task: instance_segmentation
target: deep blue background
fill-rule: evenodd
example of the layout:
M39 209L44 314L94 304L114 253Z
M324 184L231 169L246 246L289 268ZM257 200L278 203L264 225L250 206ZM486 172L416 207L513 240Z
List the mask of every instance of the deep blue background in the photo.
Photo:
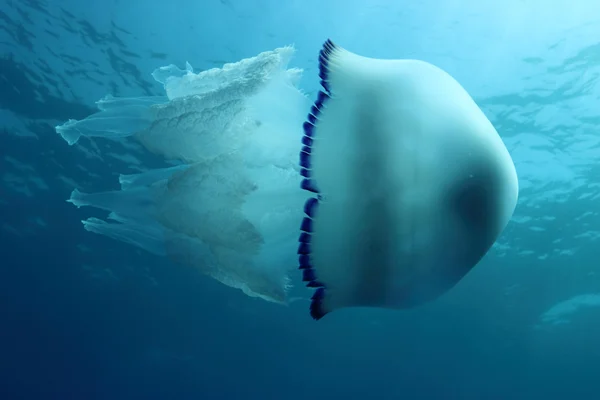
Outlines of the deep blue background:
M274 1L124 2L16 1L2 0L0 7L0 167L0 367L0 399L314 399L595 399L600 389L600 326L595 308L581 309L567 325L537 330L540 315L555 304L578 294L600 292L596 274L597 252L594 243L576 239L583 226L574 218L597 207L594 202L541 202L535 207L521 206L519 217L530 216L536 226L545 223L543 233L535 233L522 224L510 228L502 242L510 245L506 255L496 250L455 289L437 303L411 311L341 310L316 323L308 317L306 301L283 307L252 299L200 275L197 271L177 267L126 245L84 231L79 221L93 214L65 202L72 188L60 176L69 177L84 189L99 190L113 187L118 173L134 172L124 162L105 156L117 145L100 142L81 144L88 153L69 146L54 132L53 126L69 118L82 118L93 112L93 102L105 94L144 95L161 93L148 74L154 67L189 60L197 69L210 68L293 42L299 47L298 63L306 68L305 87L314 89L314 55L325 36L334 35L372 53L435 59L468 82L467 88L484 93L484 76L466 71L468 53L484 47L486 36L476 43L456 26L454 18L464 21L476 20L464 7L434 11L432 2L406 8L380 1L363 8L360 2L326 2L313 13L316 4L291 1L284 6ZM558 89L542 101L518 91L498 97L481 97L481 102L505 131L514 134L545 129L526 118L511 119L510 108L537 102L541 108L558 101L565 92ZM446 46L433 47L443 31L416 39L377 40L413 18L427 18L456 27ZM490 47L517 48L515 54L527 53L528 45L514 40L518 33L505 29L506 36ZM484 75L496 67L499 82L511 90L511 65L502 66L491 60ZM562 238L575 253L568 256L551 256L555 238ZM580 58L592 72L594 48L592 44ZM468 28L490 33L485 24L502 26L502 20L480 22ZM474 12L489 17L497 11L474 7ZM560 20L576 25L582 22L570 14ZM534 193L524 191L527 202L552 187ZM464 43L451 52L447 45L453 40ZM159 165L159 161L147 156L144 165ZM575 62L559 61L564 71ZM533 54L527 65L542 63ZM32 177L41 178L48 188L36 184ZM537 43L539 31L527 40ZM17 188L29 187L30 196ZM363 28L371 26L369 40ZM590 180L595 169L589 165ZM518 29L526 30L527 20Z

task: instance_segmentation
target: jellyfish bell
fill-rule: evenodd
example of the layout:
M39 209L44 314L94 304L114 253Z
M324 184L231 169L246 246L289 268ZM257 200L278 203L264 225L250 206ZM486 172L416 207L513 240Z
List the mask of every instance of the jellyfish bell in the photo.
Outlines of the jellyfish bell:
M435 299L450 289L475 266L491 247L509 221L517 203L518 185L514 164L498 133L464 88L446 72L426 62L415 60L386 60L363 57L345 50L328 39L319 55L319 68L322 87L305 123L300 158L303 189L313 195L305 204L298 250L299 266L307 286L316 288L309 310L316 320L341 307L363 306L399 309L413 307Z

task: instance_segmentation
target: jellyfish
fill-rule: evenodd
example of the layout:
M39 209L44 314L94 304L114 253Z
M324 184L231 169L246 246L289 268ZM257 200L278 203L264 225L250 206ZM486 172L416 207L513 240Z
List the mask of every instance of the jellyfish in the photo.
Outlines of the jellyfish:
M349 307L411 308L437 299L458 283L483 258L509 222L518 200L518 183L514 163L496 130L464 88L451 76L434 65L418 60L385 60L359 56L327 40L319 54L319 74L321 87L313 104L298 86L303 70L287 67L295 49L286 47L195 74L189 63L184 70L171 65L157 69L152 75L165 88L165 96L134 98L105 98L98 103L99 112L81 121L70 120L55 129L71 146L83 137L132 138L170 165L120 177L120 189L97 193L73 192L69 201L78 207L91 206L107 211L107 219L90 218L82 222L86 230L117 239L195 269L248 295L279 303L287 303L293 268L301 269L297 277L313 290L309 312L316 321L338 309Z

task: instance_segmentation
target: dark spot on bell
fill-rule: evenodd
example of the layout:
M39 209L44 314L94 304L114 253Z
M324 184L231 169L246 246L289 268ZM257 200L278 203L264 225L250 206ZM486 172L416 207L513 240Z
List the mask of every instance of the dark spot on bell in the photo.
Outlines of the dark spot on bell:
M498 208L497 199L497 184L492 177L483 175L469 177L458 183L455 187L452 194L450 203L452 210L468 231L485 241L490 235L494 235L496 229Z

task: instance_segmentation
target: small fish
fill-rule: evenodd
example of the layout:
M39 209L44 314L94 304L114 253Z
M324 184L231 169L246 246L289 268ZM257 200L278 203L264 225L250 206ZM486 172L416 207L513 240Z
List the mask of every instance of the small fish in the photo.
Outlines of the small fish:
M434 65L418 60L388 60L369 58L355 54L327 40L319 54L319 73L322 87L305 123L299 160L303 179L301 187L314 194L305 204L298 249L299 268L308 287L316 288L310 307L310 315L317 320L337 309L345 307L378 307L396 309L410 308L434 300L455 286L486 254L508 223L516 206L518 195L518 179L513 161L496 130L464 88L450 75Z

